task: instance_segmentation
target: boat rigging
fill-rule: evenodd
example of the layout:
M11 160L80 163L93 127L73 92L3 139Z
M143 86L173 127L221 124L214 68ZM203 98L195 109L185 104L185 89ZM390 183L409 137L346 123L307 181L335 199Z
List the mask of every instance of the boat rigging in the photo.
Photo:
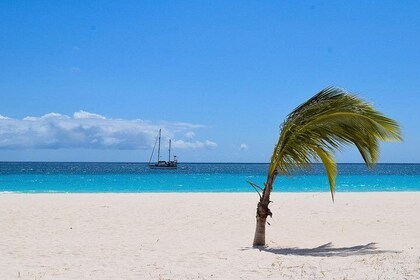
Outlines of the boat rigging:
M169 156L168 157L168 161L162 160L160 160L161 138L161 129L159 129L159 132L153 148L153 150L148 163L149 168L154 169L176 169L177 167L177 158L174 154L174 158L175 159L171 160L171 139L169 139L169 147L168 152ZM157 157L157 161L153 163L152 161L154 153L156 146L157 143L158 145Z

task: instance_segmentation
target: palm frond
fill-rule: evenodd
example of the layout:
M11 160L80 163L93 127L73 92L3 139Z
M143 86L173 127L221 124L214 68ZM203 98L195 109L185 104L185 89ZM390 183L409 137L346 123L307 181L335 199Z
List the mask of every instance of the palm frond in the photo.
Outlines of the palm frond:
M401 131L397 122L385 116L376 110L369 104L357 97L348 93L342 89L334 87L327 87L307 101L296 108L289 114L283 124L278 142L275 147L271 160L268 175L272 177L279 173L288 174L297 167L305 167L314 161L322 161L328 176L331 192L334 196L335 180L337 169L332 153L336 150L341 150L344 146L353 144L357 147L364 161L369 167L377 162L379 151L379 141L402 141Z

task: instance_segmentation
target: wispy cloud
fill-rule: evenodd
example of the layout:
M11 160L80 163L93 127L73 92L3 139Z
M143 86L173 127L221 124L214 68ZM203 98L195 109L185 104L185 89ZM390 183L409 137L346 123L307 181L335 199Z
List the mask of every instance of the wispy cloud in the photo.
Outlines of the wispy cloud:
M239 150L244 151L249 149L249 146L247 144L243 143L241 144L240 145Z
M186 139L191 139L195 137L195 133L191 131L189 131L185 133L185 136L188 138Z
M73 115L74 119L107 119L103 116L98 114L86 112L87 111L80 110L82 111L76 112Z
M213 149L217 147L217 144L209 140L198 140L192 141L192 138L197 134L191 130L202 128L202 125L188 123L154 122L137 119L132 120L122 119L110 119L98 114L83 111L79 111L70 116L57 113L51 113L38 117L29 116L20 120L7 117L0 115L0 149L49 149L72 148L111 149L148 149L153 146L158 130L162 128L162 136L165 141L169 138L173 138L173 144L174 148L185 149L198 149L202 148Z
M190 142L182 140L176 140L172 142L173 147L177 148L186 149L197 149L204 148L212 150L213 149L217 148L217 144L214 142L207 140L203 142L202 141L198 141Z

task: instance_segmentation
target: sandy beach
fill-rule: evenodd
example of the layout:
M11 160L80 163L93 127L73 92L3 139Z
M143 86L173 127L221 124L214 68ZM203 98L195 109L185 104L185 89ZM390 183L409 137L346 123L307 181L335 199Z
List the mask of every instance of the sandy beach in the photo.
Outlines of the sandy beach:
M330 193L274 193L271 209L274 215L267 229L267 247L260 250L251 247L255 224L255 210L258 196L254 193L192 194L0 194L0 279L420 279L420 193L336 193L336 203L331 203Z

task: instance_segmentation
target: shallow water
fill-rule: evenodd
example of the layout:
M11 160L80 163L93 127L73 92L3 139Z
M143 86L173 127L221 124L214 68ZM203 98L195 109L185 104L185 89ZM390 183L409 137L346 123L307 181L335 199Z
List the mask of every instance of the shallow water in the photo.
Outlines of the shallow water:
M0 162L0 192L33 192L37 193L60 192L175 192L250 192L254 191L246 181L251 181L262 186L265 180L268 164L220 163L183 163L179 165L177 170L150 170L145 163L66 163L44 162ZM352 192L383 191L420 191L420 164L379 164L369 171L363 164L339 164L336 191ZM328 179L321 164L314 164L311 169L298 171L292 176L279 176L276 180L274 190L285 192L316 192L329 191Z

